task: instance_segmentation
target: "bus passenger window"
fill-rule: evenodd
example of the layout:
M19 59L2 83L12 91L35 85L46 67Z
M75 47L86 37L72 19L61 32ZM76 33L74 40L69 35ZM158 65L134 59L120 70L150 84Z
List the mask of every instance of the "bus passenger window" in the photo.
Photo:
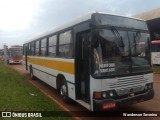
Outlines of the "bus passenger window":
M27 55L31 55L31 44L29 42L27 45L27 49L28 51L27 50ZM25 55L25 46L25 44L23 50L24 48L23 52L24 52L23 54Z
M33 41L31 44L31 55L34 56L35 54L35 43Z
M72 36L72 32L70 31L68 31L60 34L59 43L59 54L57 54L61 57L66 57L71 58L73 53L73 47Z
M41 40L41 56L46 56L46 51L47 39L45 38Z
M41 42L37 41L36 42L35 55L38 56L39 56L39 43Z
M50 37L49 38L49 45L48 52L49 56L54 57L52 56L56 56L56 51L57 39L57 35L55 35Z

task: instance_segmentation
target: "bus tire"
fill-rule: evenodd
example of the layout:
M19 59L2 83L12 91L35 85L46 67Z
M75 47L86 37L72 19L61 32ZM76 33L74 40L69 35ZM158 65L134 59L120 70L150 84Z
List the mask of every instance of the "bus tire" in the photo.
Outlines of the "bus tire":
M65 103L69 104L73 101L68 97L68 87L66 83L67 82L62 82L61 86L60 87L60 94L62 99Z
M32 66L30 66L30 76L32 80L35 79L35 75L34 77Z

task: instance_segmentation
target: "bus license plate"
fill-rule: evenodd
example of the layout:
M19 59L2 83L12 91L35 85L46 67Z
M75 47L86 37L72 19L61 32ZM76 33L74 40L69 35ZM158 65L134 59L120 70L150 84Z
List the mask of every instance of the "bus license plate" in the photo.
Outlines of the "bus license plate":
M104 108L102 109L107 109L116 107L116 102L112 102L108 103L104 103L102 107Z

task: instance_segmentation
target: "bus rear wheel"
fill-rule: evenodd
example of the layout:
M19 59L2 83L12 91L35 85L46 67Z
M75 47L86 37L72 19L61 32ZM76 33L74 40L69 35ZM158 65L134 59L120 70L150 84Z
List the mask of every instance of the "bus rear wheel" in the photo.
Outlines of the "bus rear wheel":
M72 102L72 101L68 96L68 89L67 84L63 82L60 87L60 94L63 101L68 104Z

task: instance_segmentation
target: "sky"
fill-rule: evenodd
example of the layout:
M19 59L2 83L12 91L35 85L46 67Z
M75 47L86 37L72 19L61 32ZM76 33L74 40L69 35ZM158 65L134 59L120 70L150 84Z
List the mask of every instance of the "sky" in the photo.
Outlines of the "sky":
M0 49L2 49L4 44L5 45L9 46L14 45L24 45L22 44L31 38L32 38L44 32L46 32L62 24L75 18L91 11L103 12L117 14L127 16L131 16L152 10L158 8L160 8L160 0L105 0L0 0Z

